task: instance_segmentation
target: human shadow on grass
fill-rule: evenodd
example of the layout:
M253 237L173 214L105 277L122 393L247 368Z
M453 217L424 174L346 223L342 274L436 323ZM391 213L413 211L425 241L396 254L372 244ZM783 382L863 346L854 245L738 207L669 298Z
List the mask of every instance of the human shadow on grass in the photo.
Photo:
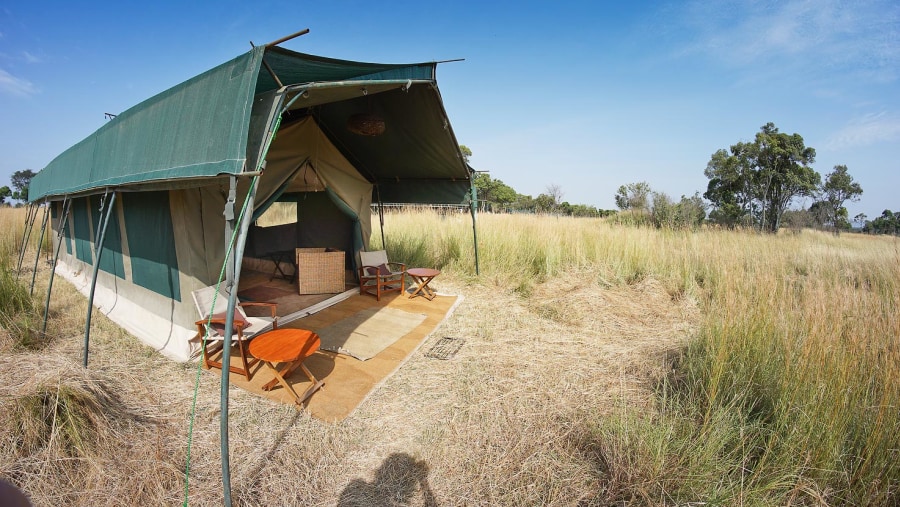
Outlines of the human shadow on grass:
M421 495L422 503L425 507L437 507L437 503L428 481L429 467L424 461L418 461L406 453L394 453L384 460L382 464L376 472L372 482L368 482L362 479L355 479L348 484L341 493L338 503L338 507L353 507L362 506L381 507L409 505L411 501Z

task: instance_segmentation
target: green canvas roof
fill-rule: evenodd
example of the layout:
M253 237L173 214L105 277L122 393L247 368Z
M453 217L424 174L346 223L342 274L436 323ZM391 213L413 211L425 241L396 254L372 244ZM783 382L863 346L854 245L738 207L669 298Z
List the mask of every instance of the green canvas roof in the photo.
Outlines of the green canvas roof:
M30 201L101 191L106 188L171 187L193 185L195 180L254 171L256 151L262 143L272 117L270 108L291 104L283 116L283 123L312 115L329 138L376 188L374 199L389 202L463 203L468 195L470 173L460 153L438 90L435 75L436 63L386 64L343 61L289 51L281 48L260 46L151 98L122 113L82 141L63 152L34 177L29 188ZM347 117L360 112L376 113L384 119L387 131L378 137L359 136L346 130Z

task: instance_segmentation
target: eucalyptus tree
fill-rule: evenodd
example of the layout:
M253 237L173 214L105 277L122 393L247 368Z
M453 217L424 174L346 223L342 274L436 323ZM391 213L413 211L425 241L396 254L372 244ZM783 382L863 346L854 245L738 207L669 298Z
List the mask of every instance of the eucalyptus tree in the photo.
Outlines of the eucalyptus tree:
M794 198L815 195L822 177L809 166L815 161L815 149L806 146L801 135L781 133L771 121L762 127L752 143L738 143L731 146L729 151L719 150L712 155L704 174L710 179L705 197L714 207L711 217L730 225L749 220L763 230L777 233L784 213Z
M846 218L848 213L844 205L847 200L854 202L858 201L863 192L859 183L854 181L853 177L848 172L847 165L835 165L833 171L827 175L823 184L820 197L827 214L826 220L837 230L850 224Z

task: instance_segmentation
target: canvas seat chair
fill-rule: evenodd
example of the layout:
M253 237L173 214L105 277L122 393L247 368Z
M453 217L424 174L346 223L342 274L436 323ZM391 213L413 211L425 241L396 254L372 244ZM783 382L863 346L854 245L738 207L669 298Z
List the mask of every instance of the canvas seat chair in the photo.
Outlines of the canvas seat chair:
M360 251L360 265L359 269L360 293L374 295L379 302L383 293L393 291L401 292L405 289L406 267L405 263L388 261L385 249L369 252Z
M223 348L226 313L228 305L228 295L220 288L217 298L215 285L191 292L200 318L196 323L199 339L204 340L203 355L204 367L222 368L222 361L212 359ZM265 302L243 302L235 306L233 344L240 352L241 366L230 365L229 371L246 376L248 382L253 377L249 369L257 363L258 359L248 356L247 345L252 338L265 332L277 328L277 304ZM244 312L244 307L267 307L271 313L271 317L257 317L249 316Z

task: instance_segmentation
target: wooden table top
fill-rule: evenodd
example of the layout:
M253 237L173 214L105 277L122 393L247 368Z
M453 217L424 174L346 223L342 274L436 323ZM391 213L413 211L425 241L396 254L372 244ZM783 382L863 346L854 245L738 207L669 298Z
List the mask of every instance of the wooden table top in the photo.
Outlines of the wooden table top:
M249 352L255 357L267 362L290 362L297 361L311 355L320 348L320 339L317 334L309 330L288 328L282 328L263 333L251 340L249 346Z
M407 273L413 276L420 277L433 277L439 275L440 271L436 269L428 268L407 268Z

